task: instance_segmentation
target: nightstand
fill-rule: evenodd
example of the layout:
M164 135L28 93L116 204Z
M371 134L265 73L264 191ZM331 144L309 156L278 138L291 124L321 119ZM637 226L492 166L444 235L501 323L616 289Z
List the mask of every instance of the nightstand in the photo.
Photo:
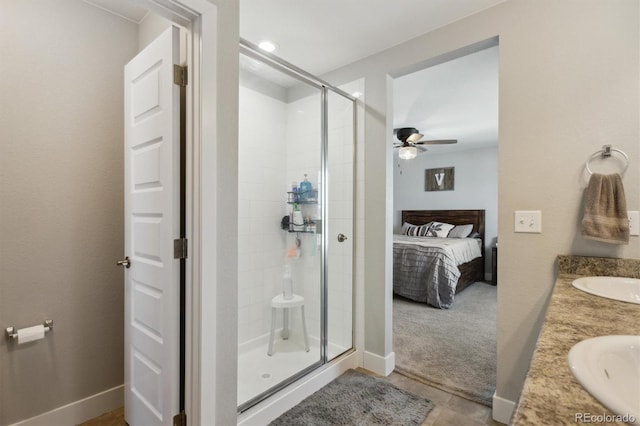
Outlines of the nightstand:
M492 252L492 275L491 282L493 285L497 285L497 262L498 250L497 246L493 246L491 250Z

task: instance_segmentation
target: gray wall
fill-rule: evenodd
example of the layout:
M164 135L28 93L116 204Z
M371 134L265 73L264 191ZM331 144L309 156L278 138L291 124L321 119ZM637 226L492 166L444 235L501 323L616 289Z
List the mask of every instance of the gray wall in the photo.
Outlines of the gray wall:
M485 276L490 277L491 271L491 248L497 238L498 190L498 147L442 153L428 153L419 155L413 160L401 160L394 156L394 232L399 232L401 224L401 210L485 209L485 253L486 257ZM455 167L454 191L425 191L425 168Z
M583 239L578 231L585 183L584 161L605 143L611 143L626 152L633 161L624 179L629 210L640 208L639 80L639 2L635 0L562 0L510 0L324 76L334 85L364 76L367 107L365 130L366 291L365 296L365 350L384 356L391 352L390 323L390 246L392 214L391 157L391 128L392 98L389 75L398 76L442 59L442 55L491 38L499 37L500 52L499 77L499 183L498 232L500 243L498 302L498 351L497 396L515 402L519 396L554 282L556 255L567 254L636 258L640 257L640 241L635 236L628 246L613 246ZM513 211L542 209L543 234L517 234L513 232Z
M122 384L123 378L123 271L114 262L123 255L123 67L137 52L137 26L78 0L21 0L0 2L0 91L2 95L0 105L0 323L2 330L10 324L20 328L38 324L46 318L54 320L54 331L43 340L18 346L0 338L0 424L7 424L31 417Z

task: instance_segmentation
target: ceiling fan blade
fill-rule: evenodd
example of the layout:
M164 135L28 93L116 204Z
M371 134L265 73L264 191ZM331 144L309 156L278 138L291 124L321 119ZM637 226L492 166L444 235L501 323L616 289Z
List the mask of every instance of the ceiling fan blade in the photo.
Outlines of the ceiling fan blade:
M427 140L415 142L415 144L421 144L419 145L426 144L432 145L441 144L456 144L458 141L454 139L452 140L446 140L442 139L444 140Z
M422 152L428 151L428 149L424 147L420 146L416 146L416 149Z

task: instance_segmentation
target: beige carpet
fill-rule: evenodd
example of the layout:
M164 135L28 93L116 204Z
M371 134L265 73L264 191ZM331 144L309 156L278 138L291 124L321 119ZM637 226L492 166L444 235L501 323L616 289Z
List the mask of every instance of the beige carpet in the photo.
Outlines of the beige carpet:
M446 391L491 407L493 394L495 390L496 364L496 315L497 287L478 281L457 295L451 308L446 311L398 297L393 298L393 315L394 347L397 372Z

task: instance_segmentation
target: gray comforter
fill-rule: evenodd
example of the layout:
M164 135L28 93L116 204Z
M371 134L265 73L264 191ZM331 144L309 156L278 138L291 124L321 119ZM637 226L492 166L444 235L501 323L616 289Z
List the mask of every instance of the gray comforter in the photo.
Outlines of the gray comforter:
M393 292L397 294L415 301L425 302L432 306L439 308L449 308L453 302L457 283L460 276L458 265L470 260L468 256L476 257L474 254L470 254L465 258L461 260L459 250L453 244L459 243L453 239L444 239L434 238L430 245L414 242L415 237L394 236ZM466 247L464 251L472 251Z

